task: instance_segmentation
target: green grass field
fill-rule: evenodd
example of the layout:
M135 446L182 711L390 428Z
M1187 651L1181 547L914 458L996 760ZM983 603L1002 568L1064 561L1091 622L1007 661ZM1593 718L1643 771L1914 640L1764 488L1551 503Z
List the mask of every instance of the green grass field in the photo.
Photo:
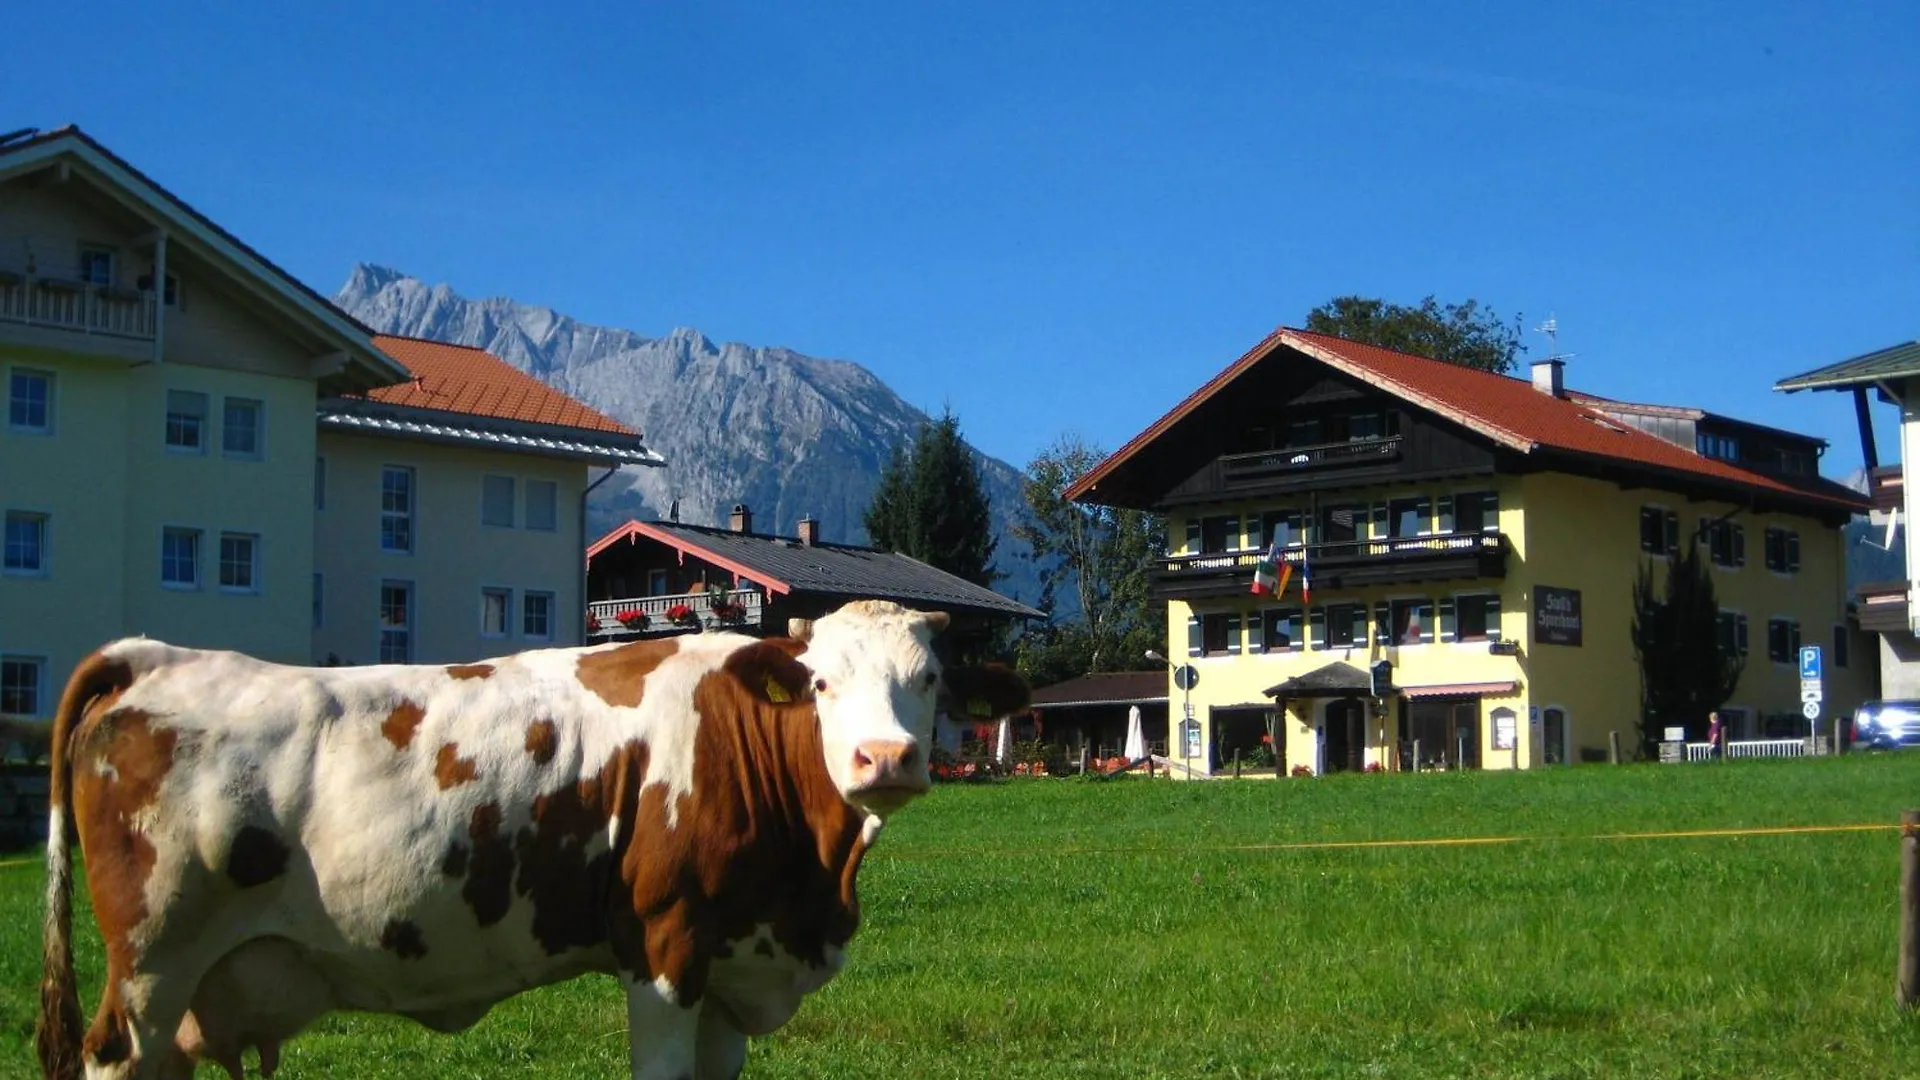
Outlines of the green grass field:
M1920 754L1680 767L1592 767L1525 774L1346 775L1324 779L1205 784L1040 780L938 790L895 820L861 877L866 919L846 972L779 1034L754 1043L749 1077L1528 1077L1909 1077L1920 1075L1920 1020L1898 1015L1891 997L1896 931L1898 840L1895 831L1650 839L1596 839L1611 833L1896 822L1900 809L1920 806ZM337 1017L290 1045L282 1078L624 1077L624 1006L611 979L587 979L508 1001L473 1032L445 1038L384 1017ZM42 874L33 861L0 868L0 1071L28 1076ZM1290 845L1391 839L1521 837L1509 844L1309 848ZM82 937L83 995L90 1012L99 990L99 945Z

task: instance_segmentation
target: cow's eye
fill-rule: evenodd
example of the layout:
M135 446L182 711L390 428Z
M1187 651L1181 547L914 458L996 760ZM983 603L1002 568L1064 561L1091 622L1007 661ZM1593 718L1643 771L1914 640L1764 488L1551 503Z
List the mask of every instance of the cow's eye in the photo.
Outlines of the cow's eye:
M939 682L939 673L929 672L924 677L924 681L926 688L931 689Z
M817 678L814 682L813 686L815 691L823 694L827 692L827 681L823 678Z

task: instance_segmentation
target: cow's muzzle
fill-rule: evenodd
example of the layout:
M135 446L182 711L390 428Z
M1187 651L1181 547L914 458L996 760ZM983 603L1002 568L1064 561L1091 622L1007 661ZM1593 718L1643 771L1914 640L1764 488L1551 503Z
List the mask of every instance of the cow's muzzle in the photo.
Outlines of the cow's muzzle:
M867 740L854 748L852 760L850 799L875 811L891 810L928 790L929 783L928 773L916 742L893 740Z

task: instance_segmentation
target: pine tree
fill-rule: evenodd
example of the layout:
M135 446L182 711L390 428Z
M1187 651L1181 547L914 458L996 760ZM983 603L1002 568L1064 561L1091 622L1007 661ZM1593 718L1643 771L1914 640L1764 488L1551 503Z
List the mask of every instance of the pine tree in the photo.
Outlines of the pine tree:
M991 509L977 459L961 437L958 418L946 410L940 418L920 427L910 449L898 447L885 469L864 518L870 538L875 547L905 554L974 583L989 587L999 575L991 567L996 544L992 530Z
M1717 600L1711 578L1699 557L1699 543L1688 543L1668 571L1664 590L1656 590L1652 562L1645 563L1635 579L1632 639L1640 663L1642 679L1641 741L1643 756L1655 756L1665 726L1685 727L1689 739L1704 738L1710 713L1733 696L1744 668L1744 658L1720 640Z

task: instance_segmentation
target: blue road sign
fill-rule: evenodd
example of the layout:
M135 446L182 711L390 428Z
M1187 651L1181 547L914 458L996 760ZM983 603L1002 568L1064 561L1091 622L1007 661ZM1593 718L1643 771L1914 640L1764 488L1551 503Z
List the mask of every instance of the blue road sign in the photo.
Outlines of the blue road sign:
M1802 680L1818 680L1822 678L1822 651L1820 646L1816 645L1801 646L1799 657L1800 676Z

